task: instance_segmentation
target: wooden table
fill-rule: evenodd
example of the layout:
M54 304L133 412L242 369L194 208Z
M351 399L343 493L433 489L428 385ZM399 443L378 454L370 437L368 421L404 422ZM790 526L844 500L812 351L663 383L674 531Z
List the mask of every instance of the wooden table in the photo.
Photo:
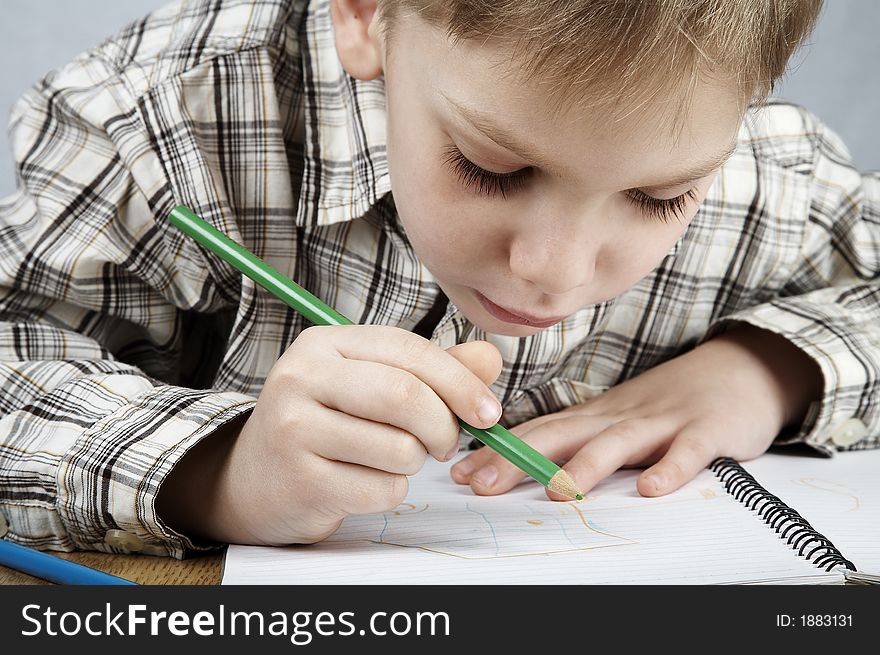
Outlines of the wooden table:
M62 553L52 551L51 554L143 584L162 585L180 584L185 585L215 585L220 583L223 553L212 554L180 560L170 558L139 555L119 555L94 552L84 552ZM22 584L27 585L52 584L46 581L0 566L0 585Z

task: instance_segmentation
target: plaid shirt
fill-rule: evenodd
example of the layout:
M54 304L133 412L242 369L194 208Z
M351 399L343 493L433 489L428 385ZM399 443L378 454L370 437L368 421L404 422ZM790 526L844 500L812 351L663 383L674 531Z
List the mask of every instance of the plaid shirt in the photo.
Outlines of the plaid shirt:
M168 529L154 512L157 489L181 456L217 427L251 408L275 360L309 323L165 221L174 204L185 204L356 322L414 328L430 313L440 289L414 254L391 201L386 152L383 82L356 82L343 72L334 48L327 1L197 0L163 8L42 80L12 109L11 136L20 183L18 192L0 203L0 507L8 522L10 540L40 548L115 550L120 543L147 553L181 556L209 546ZM822 452L880 446L880 176L855 172L839 139L811 115L795 106L772 102L743 121L737 152L724 167L690 226L653 273L615 300L585 309L529 338L487 335L449 304L429 336L442 348L468 340L487 339L501 350L505 367L492 388L502 402L506 427L585 400L689 349L736 320L783 334L818 363L825 378L824 394L797 429L779 437L779 443L805 442Z

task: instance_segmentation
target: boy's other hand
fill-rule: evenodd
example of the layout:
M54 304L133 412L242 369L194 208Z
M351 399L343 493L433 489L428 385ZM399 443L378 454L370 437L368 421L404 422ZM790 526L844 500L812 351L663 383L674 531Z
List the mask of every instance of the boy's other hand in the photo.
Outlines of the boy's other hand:
M638 479L638 491L645 496L659 496L675 490L690 480L717 457L726 456L745 461L763 454L785 426L800 424L811 402L821 397L822 377L818 366L792 343L774 333L740 323L732 330L719 335L684 354L647 371L586 402L523 423L510 430L548 457L561 464L585 493L619 468L649 466ZM477 495L492 495L506 492L523 479L524 473L485 447L458 462L450 471L455 482L469 484ZM546 492L554 500L569 500L550 491Z
M459 450L459 417L478 427L490 427L498 421L502 408L488 387L500 373L502 361L499 351L487 342L469 342L444 350L428 340L403 329L385 326L356 325L311 327L303 331L271 369L251 416L203 440L179 462L164 483L157 501L160 516L173 528L186 534L224 542L273 545L316 542L332 534L347 515L387 511L404 501L408 488L407 476L418 472L428 454L444 462Z

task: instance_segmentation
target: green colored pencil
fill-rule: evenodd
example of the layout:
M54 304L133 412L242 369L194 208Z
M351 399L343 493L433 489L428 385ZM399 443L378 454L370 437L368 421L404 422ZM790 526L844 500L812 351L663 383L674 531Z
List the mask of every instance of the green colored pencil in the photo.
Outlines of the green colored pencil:
M185 206L176 206L168 217L171 223L261 286L316 325L349 325L354 323L249 251L209 224ZM570 498L582 500L583 496L570 476L558 466L499 424L486 429L477 428L458 418L459 423L462 428L543 485L555 492Z

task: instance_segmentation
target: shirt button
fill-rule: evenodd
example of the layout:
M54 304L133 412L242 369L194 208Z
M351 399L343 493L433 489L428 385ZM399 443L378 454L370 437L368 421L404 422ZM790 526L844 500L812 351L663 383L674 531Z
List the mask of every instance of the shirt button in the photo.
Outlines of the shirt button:
M4 538L8 532L9 528L7 520L4 515L0 512L0 539Z
M111 547L116 548L125 553L132 553L141 551L144 547L144 542L137 536L124 530L112 529L106 532L104 540L105 544Z
M836 427L831 434L831 441L837 446L842 448L847 447L861 440L867 433L867 427L862 421L856 418L852 418L845 421Z

